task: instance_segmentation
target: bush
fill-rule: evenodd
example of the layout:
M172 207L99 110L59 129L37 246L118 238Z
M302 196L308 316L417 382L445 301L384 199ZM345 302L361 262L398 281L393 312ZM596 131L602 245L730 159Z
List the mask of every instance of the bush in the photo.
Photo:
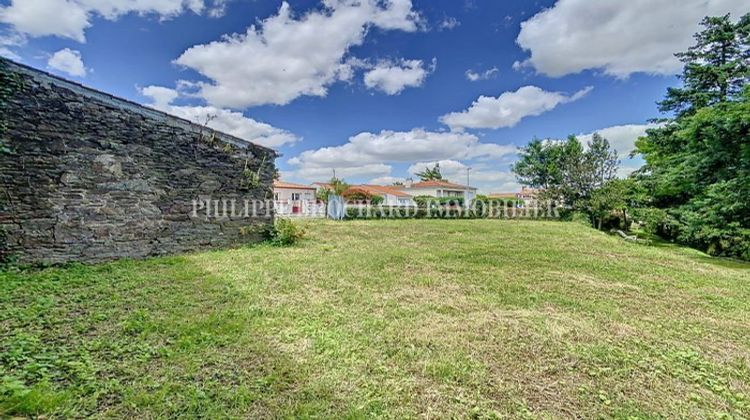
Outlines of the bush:
M270 234L270 240L274 245L283 246L287 246L292 245L298 242L306 236L306 230L292 220L285 218L276 218Z
M614 229L626 231L629 231L632 223L632 222L629 218L626 222L620 214L612 213L608 213L601 218L601 230L608 231Z
M578 211L571 211L566 213L567 222L569 221L580 224L590 227L594 227L593 226L591 218L587 213Z
M545 210L536 212L532 209L519 209L511 207L498 206L490 208L487 203L476 202L468 209L456 206L434 206L429 208L421 207L375 206L347 206L345 218L355 220L384 219L423 219L427 218L436 219L483 219L487 218L504 219L514 219L518 218L529 219L540 219L551 217Z
M458 206L463 207L464 203L464 197L443 197L421 196L417 196L413 199L420 208L424 208L428 207L428 204L432 204L433 207L442 206Z

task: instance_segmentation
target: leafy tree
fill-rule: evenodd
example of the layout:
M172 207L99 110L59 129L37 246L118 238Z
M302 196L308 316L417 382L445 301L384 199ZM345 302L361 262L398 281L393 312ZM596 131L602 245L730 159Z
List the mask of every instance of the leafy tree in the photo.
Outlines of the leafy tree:
M593 192L590 202L590 209L592 218L598 229L602 229L604 220L608 215L617 214L622 222L621 228L627 230L629 225L628 218L629 211L635 208L640 207L647 198L642 188L633 178L628 179L611 179Z
M316 192L316 199L323 202L327 203L330 195L337 195L341 196L350 186L342 179L332 177L328 184Z
M615 178L620 164L618 157L617 151L611 148L609 141L598 133L594 133L591 140L588 145L587 158L589 166L590 164L591 183L594 189L601 187L611 180Z
M561 142L537 139L535 138L525 147L519 149L520 158L511 168L520 183L526 185L546 191L550 191L558 189L562 183L563 175L562 166L562 162L564 151Z
M594 135L586 150L576 136L570 136L566 141L532 140L527 147L521 149L519 161L513 165L512 170L522 184L543 190L542 197L549 199L562 199L567 205L577 209L585 209L593 191L615 177L619 163L616 151L612 150L607 140L598 134Z
M440 170L439 163L436 163L433 168L426 168L421 172L415 173L420 179L421 181L440 180L444 179L442 175Z
M730 15L718 17L705 17L701 23L704 29L695 35L696 44L686 51L675 55L685 64L681 77L684 86L677 88L669 88L666 97L660 104L660 111L665 112L674 112L678 117L692 114L701 108L736 98L741 95L743 86L747 84L750 77L750 64L747 53L750 42L750 14L746 14L736 23L731 22Z
M750 260L750 145L750 90L748 74L748 58L750 54L750 13L734 25L728 17L706 18L703 22L705 29L696 36L697 44L687 52L679 55L685 63L682 79L683 87L670 89L662 106L662 110L675 112L676 116L661 127L649 130L646 135L636 142L636 152L642 155L646 163L634 176L648 192L653 206L662 217L654 230L671 239L706 250L712 254L739 256Z
M329 199L329 196L332 194L330 189L326 187L322 187L316 191L316 199L317 201L327 203Z
M615 178L619 164L616 151L611 148L608 140L595 132L585 151L579 140L573 136L569 137L565 147L563 167L564 180L563 193L568 203L578 210L587 210L588 203L594 191L600 188L609 181Z

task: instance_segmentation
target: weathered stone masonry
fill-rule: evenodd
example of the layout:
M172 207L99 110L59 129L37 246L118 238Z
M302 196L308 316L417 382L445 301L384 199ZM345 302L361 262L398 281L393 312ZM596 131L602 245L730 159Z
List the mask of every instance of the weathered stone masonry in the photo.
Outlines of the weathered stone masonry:
M209 197L214 199L263 200L272 198L275 152L248 142L0 58L0 140L0 199L0 256L10 255L25 263L95 262L125 257L138 258L155 255L172 254L212 247L224 247L257 240L273 220L262 216L247 218L239 211L239 217L227 218L191 217L194 198Z

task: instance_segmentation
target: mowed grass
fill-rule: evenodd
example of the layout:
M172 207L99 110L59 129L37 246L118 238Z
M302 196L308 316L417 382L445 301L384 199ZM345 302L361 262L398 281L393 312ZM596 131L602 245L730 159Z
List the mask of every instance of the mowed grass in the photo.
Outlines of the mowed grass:
M265 245L167 258L0 274L0 416L18 415L138 417L143 418L184 416L223 417L511 417L515 418L598 417L628 418L750 416L750 264L710 258L696 251L677 247L636 245L573 223L475 220L396 220L392 221L308 222L309 238L296 247L278 248Z

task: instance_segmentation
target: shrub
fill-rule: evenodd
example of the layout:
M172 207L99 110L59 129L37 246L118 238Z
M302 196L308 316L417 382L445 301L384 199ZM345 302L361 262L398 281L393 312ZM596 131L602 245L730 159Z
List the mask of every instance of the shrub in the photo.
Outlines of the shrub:
M543 219L549 217L545 211L535 212L531 209L520 209L503 207L495 208L491 211L481 207L473 207L468 209L454 206L440 206L428 208L387 206L347 206L345 218L352 220L393 219L485 219L489 218L500 219L514 219L518 218L529 219Z
M597 220L597 224L601 223L600 229L607 231L614 229L626 231L629 231L632 222L629 218L626 222L620 214L612 213L608 213L603 216Z
M279 246L287 246L292 245L298 242L306 236L306 230L298 224L291 220L286 218L276 218L272 229L270 233L270 242Z
M572 211L565 214L569 221L587 226L592 227L592 222L591 218L587 213L578 211Z

